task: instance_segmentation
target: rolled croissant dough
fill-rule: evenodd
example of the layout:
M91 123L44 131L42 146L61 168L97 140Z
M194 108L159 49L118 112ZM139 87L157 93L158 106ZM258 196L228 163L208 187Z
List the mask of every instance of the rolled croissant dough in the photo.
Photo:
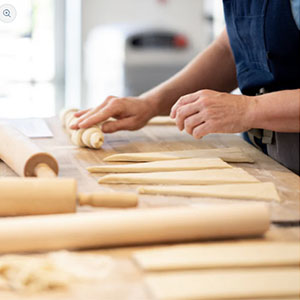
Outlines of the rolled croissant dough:
M146 162L164 160L170 160L186 158L214 158L218 157L227 162L239 162L254 163L253 159L246 154L240 149L236 147L226 148L204 149L189 150L179 151L159 152L137 153L128 153L116 154L106 157L103 161L116 161L133 162L137 161L142 162Z
M164 161L160 161L144 163L140 163L121 165L105 165L88 167L87 170L92 173L127 173L156 172L174 171L187 170L215 169L216 168L220 169L225 168L232 168L230 165L218 158L211 159L191 158L193 159L170 160Z
M231 199L263 200L273 201L272 200L280 201L280 199L274 184L271 182L258 182L260 183L237 184L216 185L200 186L146 186L137 188L140 194L153 194L178 196L199 197L209 197Z
M95 125L89 128L85 129L74 130L70 129L70 127L77 119L79 119L74 116L74 112L78 111L78 109L68 109L70 110L65 110L61 113L60 117L64 127L65 127L69 134L70 134L72 143L77 146L82 147L86 147L90 148L97 149L101 148L102 145L104 140L104 136L100 127L100 125Z
M138 251L133 254L133 258L144 271L149 271L191 270L196 269L246 267L279 266L299 266L300 262L300 242L225 242L223 243L218 243L191 245L187 245L163 247L155 249Z
M99 183L113 183L117 184L121 183L132 184L180 184L186 185L211 184L234 183L245 183L258 182L258 180L254 177L242 169L238 168L232 168L230 169L213 169L193 171L160 172L131 174L133 173L117 174L111 174L103 176L99 179Z
M298 267L293 268L272 268L260 269L209 271L164 273L155 275L147 275L146 282L155 298L161 300L175 300L215 299L226 299L230 300L235 299L250 299L273 298L284 299L284 297L299 297L300 289L300 271Z

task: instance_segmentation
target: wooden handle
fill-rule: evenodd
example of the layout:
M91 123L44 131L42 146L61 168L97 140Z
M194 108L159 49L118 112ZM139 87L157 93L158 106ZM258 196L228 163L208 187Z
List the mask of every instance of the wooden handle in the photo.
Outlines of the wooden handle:
M58 173L58 164L55 158L51 155L47 153L41 151L40 148L30 141L30 139L25 136L16 129L5 123L0 123L0 158L12 169L20 176L30 177L33 176L39 176L40 173L42 173L44 178L46 173L48 173L50 177L53 177L53 173L57 175ZM44 164L48 166L53 172L39 171L40 167L36 168L40 164Z
M252 204L207 205L199 207L154 208L150 209L134 209L88 213L67 214L43 216L9 217L0 220L0 253L43 251L49 250L117 246L165 242L204 240L211 239L251 237L264 234L269 227L270 218L268 207L261 203L250 203Z
M86 194L79 193L78 196L78 200L80 205L88 205L98 207L123 208L132 207L133 207L137 206L138 202L138 195L135 193L113 192L100 192L96 193L92 193Z
M35 173L36 177L43 178L54 178L58 175L49 167L49 165L43 163L39 163L34 169L34 175Z

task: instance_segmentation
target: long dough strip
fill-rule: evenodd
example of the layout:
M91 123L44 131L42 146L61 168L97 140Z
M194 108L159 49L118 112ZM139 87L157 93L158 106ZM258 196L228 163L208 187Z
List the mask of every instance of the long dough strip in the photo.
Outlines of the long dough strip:
M238 168L233 168L231 169L208 170L188 171L164 172L143 173L133 174L135 173L113 174L105 175L99 179L99 183L113 183L117 184L121 183L132 184L174 184L172 185L180 184L187 185L210 184L241 183L245 183L258 182L258 180L254 177L242 169Z
M122 165L108 165L92 166L87 168L88 171L92 173L130 173L153 172L178 171L189 170L214 169L232 168L230 165L218 158L211 159L191 158L193 159L170 160L164 161L160 161L144 163L138 163Z
M177 151L159 152L137 153L128 153L116 154L106 157L103 161L118 162L116 161L131 162L145 162L165 160L173 160L185 158L214 158L218 157L227 162L239 162L252 163L255 161L237 147L233 147L231 148L226 148L204 149L189 150Z
M176 121L167 116L158 116L156 117L155 117L149 120L150 121L146 124L149 125L176 125Z
M161 247L154 249L137 251L133 254L133 258L143 270L148 271L194 270L198 269L223 268L249 267L278 266L299 266L300 262L300 246L299 242L233 242L197 244Z
M257 183L237 184L198 186L146 186L137 188L140 194L168 195L177 196L200 197L210 197L228 199L238 199L255 200L280 201L280 199L274 184L271 182L261 182Z

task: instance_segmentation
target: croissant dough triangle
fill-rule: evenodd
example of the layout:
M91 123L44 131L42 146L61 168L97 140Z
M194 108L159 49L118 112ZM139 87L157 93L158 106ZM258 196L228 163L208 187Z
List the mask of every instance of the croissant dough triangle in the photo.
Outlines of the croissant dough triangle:
M239 183L245 183L258 182L258 180L254 177L242 169L238 168L234 168L230 169L213 169L193 171L160 172L146 173L139 173L111 174L103 176L99 179L99 183L113 183L117 184L121 183L132 184L170 184L177 185L175 184L191 185L206 184Z
M189 186L148 186L140 187L137 191L141 194L171 195L174 196L203 197L209 197L225 199L238 199L255 200L280 201L280 199L274 184L271 182L260 182L258 183L232 184L220 185Z
M129 173L154 172L158 172L190 170L213 169L232 168L230 165L218 158L209 159L193 158L191 159L172 160L141 163L128 164L120 165L108 165L92 166L87 168L88 171L92 173Z
M220 158L224 161L229 162L239 162L254 163L253 159L250 157L239 148L235 147L230 148L224 148L202 149L191 150L173 151L163 152L129 153L115 154L107 157L103 160L106 161L114 162L120 161L135 162L133 161L146 162L164 160L172 160L186 158Z
M169 300L173 299L180 300L193 300L197 299L202 300L215 299L272 299L276 298L281 299L299 299L300 287L300 274L299 267L291 268L257 268L237 270L196 271L174 272L165 272L146 276L146 283L155 299L162 300Z
M190 270L195 269L218 268L243 267L282 266L298 266L300 262L300 246L299 242L286 242L244 241L241 242L207 243L182 245L174 246L168 246L146 250L137 251L133 254L133 258L143 270L150 271Z

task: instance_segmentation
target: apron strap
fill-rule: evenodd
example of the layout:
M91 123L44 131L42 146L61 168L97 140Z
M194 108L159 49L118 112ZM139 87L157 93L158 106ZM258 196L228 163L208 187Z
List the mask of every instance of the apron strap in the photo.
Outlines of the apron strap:
M262 147L256 142L255 138L261 142L263 144L272 144L273 136L273 131L264 129L254 129L256 128L252 129L247 132L248 134L249 139L255 147L262 151L263 151ZM267 93L268 91L264 88L260 88L258 93L257 94L257 95L261 95Z
M249 139L254 146L260 150L263 151L262 147L257 143L257 140L261 141L262 144L271 144L273 139L273 131L262 129L252 129L247 132Z

